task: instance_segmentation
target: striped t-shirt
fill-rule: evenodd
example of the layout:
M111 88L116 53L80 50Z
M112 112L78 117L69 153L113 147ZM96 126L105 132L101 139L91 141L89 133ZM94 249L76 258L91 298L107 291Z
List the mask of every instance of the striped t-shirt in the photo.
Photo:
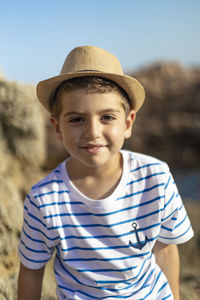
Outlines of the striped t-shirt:
M119 184L113 193L105 199L97 200L89 199L78 190L69 179L66 168L66 160L62 163L45 178L32 188L25 200L24 209L24 220L19 247L19 254L21 262L28 268L35 269L43 267L56 251L54 270L57 283L57 294L59 299L82 299L86 300L97 299L132 299L136 300L143 299L173 299L173 297L166 278L156 263L152 249L157 240L166 244L177 244L185 242L194 235L186 212L167 164L149 156L127 151L121 151L123 158L123 173Z

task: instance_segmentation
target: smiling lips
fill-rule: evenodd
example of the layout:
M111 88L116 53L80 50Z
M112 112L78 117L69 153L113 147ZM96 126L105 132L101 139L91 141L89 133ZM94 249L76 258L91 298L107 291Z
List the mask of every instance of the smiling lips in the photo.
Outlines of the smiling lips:
M99 152L101 149L105 147L104 145L96 144L87 144L89 145L81 146L80 148L91 154L95 154Z

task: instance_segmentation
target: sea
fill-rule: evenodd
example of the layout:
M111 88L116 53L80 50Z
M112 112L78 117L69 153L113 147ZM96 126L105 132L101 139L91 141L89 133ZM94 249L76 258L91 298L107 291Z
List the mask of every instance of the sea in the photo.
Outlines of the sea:
M200 169L196 169L192 170L188 170L190 171L184 170L172 171L174 178L180 194L184 202L191 201L195 201L200 203Z

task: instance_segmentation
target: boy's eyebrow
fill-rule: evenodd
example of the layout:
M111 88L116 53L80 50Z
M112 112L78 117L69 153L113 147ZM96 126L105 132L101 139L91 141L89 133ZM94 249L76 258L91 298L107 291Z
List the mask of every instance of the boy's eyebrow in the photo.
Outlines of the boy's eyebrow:
M74 112L76 111L72 112L74 111L65 113L64 117L67 116L78 114L80 114L80 112Z
M83 112L79 111L81 112L74 111L70 111L70 112L65 113L64 117L70 116L73 115L84 115L88 113ZM120 110L116 109L114 109L110 108L112 109L108 109L98 112L101 113L107 113L111 112L113 113L115 112L120 113Z
M107 109L101 112L103 113L114 112L118 112L119 114L120 110L116 109L114 109L110 108L112 109Z

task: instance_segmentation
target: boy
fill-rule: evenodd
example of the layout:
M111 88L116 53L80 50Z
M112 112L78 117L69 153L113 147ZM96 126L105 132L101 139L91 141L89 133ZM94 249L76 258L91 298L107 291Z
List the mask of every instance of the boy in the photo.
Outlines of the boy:
M190 223L172 177L166 164L154 158L140 154L121 150L124 140L130 137L136 114L144 102L144 89L136 79L123 74L119 61L110 53L97 47L86 46L73 49L66 59L60 75L38 83L37 91L39 100L51 114L51 120L57 135L71 156L45 178L33 187L26 198L24 206L24 223L19 248L19 255L21 262L19 278L18 299L40 299L44 269L47 262L56 250L54 269L57 284L57 299L175 299L179 299L179 258L176 244L182 243L190 239L193 235Z

